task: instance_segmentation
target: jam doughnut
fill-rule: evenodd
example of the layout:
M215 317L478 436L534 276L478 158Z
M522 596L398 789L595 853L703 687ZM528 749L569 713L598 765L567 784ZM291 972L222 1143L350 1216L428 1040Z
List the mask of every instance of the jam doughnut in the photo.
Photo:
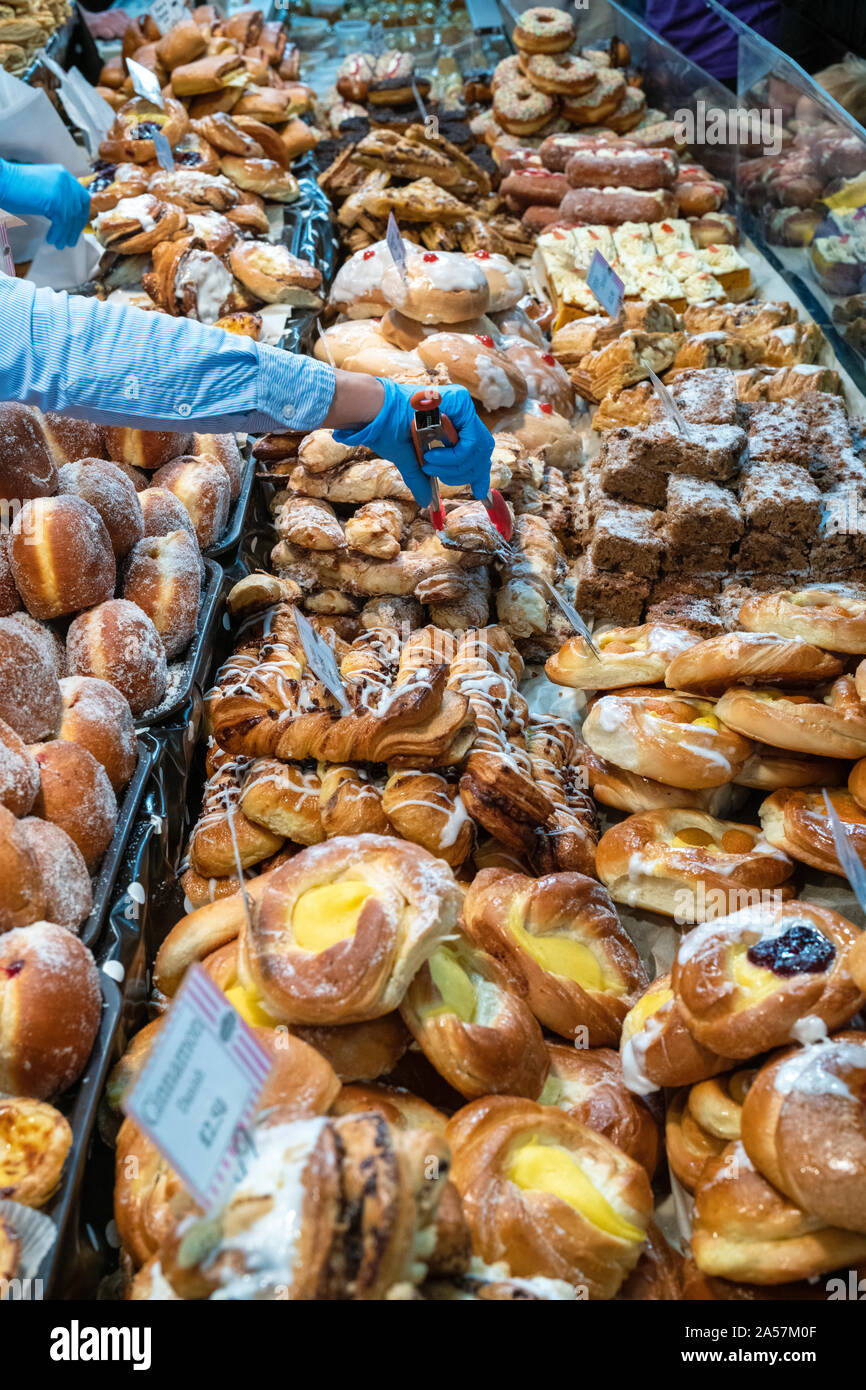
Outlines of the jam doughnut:
M519 215L529 206L547 206L558 210L562 200L569 191L570 185L564 173L555 173L539 168L522 168L505 177L500 186L500 196L504 198L509 209Z
M494 119L510 134L527 135L532 134L544 127L556 112L556 99L538 89L525 77L509 79L497 86L493 101Z
M590 91L581 96L566 99L563 104L562 113L567 120L576 125L595 125L603 123L616 112L626 93L626 83L622 73L615 69L597 70L597 82Z
M552 95L579 96L592 90L597 83L597 71L589 61L574 54L566 54L561 57L546 53L531 53L521 56L521 65L525 74L538 89Z
M576 40L576 27L572 18L562 10L550 7L540 6L528 9L521 14L520 19L512 34L512 40L517 48L532 54L550 54L563 52L569 49Z

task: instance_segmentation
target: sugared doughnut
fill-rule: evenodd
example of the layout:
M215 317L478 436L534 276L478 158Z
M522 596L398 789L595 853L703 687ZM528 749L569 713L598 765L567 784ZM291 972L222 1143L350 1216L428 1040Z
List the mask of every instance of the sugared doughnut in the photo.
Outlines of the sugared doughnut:
M227 472L222 465L209 459L186 455L174 460L154 474L154 486L167 488L181 500L189 513L201 550L217 542L225 528L230 506L230 486Z
M555 412L567 418L574 414L575 404L575 392L570 378L565 369L550 352L544 351L521 339L513 339L503 346L506 356L523 376L529 398L552 403Z
M59 739L46 743L32 745L31 751L40 771L40 787L33 809L34 814L63 828L80 850L90 872L94 872L111 841L117 816L116 798L104 768L85 748Z
M477 261L488 283L489 295L488 313L493 313L513 309L527 292L526 276L506 256L490 252L482 248L471 253L471 258Z
M516 47L529 53L559 53L569 49L576 40L576 27L573 19L563 10L554 7L538 6L523 11L511 37Z
M39 919L45 910L41 876L37 862L21 829L21 824L9 810L0 805L0 943L4 939L2 934L13 928L22 926ZM2 983L0 983L0 1000L2 1000Z
M188 432L180 433L156 431L144 431L132 428L118 427L107 427L105 433L106 457L116 462L123 462L146 471L158 469L171 460L189 453L192 446L192 434Z
M643 120L647 107L647 102L645 94L639 87L627 83L624 95L620 101L615 111L606 117L606 123L609 128L618 134L623 135L635 129Z
M0 718L0 804L16 816L26 816L32 807L39 789L39 770L25 743L9 724Z
M46 438L53 457L59 465L89 457L105 457L105 427L95 423L76 419L52 412L46 412L42 418Z
M162 536L179 529L185 530L195 542L199 555L200 572L204 573L197 536L187 508L178 496L165 487L149 487L139 494L145 526L145 536Z
M73 621L67 634L67 652L70 674L92 676L108 681L125 696L134 715L139 715L159 704L167 687L167 666L164 646L150 618L132 602L120 599L106 602L81 615Z
M185 530L177 530L165 536L144 538L134 547L127 560L122 587L122 597L134 603L150 617L163 642L168 659L180 654L189 644L195 633L200 601L200 580L198 548Z
M144 525L138 494L132 481L116 464L106 460L87 458L63 466L58 473L58 490L60 494L76 495L91 504L100 515L108 531L115 557L122 559L144 534Z
M381 277L381 291L390 306L398 309L405 315L426 324L453 323L473 318L486 312L490 298L487 280L478 261L461 253L424 251L417 247L407 256L405 280L393 262L384 267Z
M194 434L192 451L195 456L207 458L221 465L228 475L230 486L230 497L232 501L236 500L240 492L244 466L235 434L214 435L204 434Z
M56 487L57 471L50 445L38 411L31 407L12 402L1 402L0 407L0 498L9 503L52 494Z
M8 631L20 633L36 646L41 656L59 679L67 674L67 667L65 643L52 626L33 617L25 609L8 615Z
M576 125L598 125L614 114L626 95L626 82L622 72L612 69L597 69L597 80L595 85L587 92L579 96L563 99L562 112L565 119Z
M63 707L57 737L87 749L105 769L114 790L118 793L129 781L137 765L138 751L132 713L124 695L106 680L85 676L70 676L60 682Z
M21 600L15 585L9 558L9 538L7 532L0 532L0 616L6 616L13 613L21 608Z
M0 1092L44 1099L67 1088L84 1070L99 1025L101 1002L98 974L93 958L77 937L65 927L44 920L0 935Z
M60 690L56 673L47 657L12 616L0 619L0 717L27 743L51 736L57 725L61 708Z
M531 135L547 124L557 111L557 99L539 90L525 75L507 79L498 85L493 98L493 112L496 120L508 133L520 135Z
M589 91L596 85L597 72L592 63L576 54L564 53L560 56L547 52L527 52L521 56L521 64L524 72L531 82L542 91L554 95L574 97Z
M43 910L45 919L71 929L79 928L89 916L93 906L90 874L80 849L60 825L48 820L27 816L20 823L20 829L30 850L36 861L41 878L44 903Z
M69 614L102 602L113 594L116 580L115 558L107 528L96 509L81 497L66 496L34 498L24 504L11 526L9 558L16 586L29 612L35 617L49 619Z
M441 364L446 368L452 383L465 387L488 411L519 406L526 396L526 386L520 371L505 354L497 349L492 338L441 333L433 335L419 343L417 352L425 366L431 370Z

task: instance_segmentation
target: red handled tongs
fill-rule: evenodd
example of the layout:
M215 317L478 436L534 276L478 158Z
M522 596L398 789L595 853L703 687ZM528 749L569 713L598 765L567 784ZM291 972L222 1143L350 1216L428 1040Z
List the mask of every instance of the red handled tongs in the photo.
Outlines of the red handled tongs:
M421 389L410 398L410 405L415 413L411 426L411 436L419 466L423 466L425 452L437 446L454 446L458 440L458 433L448 416L440 412L441 398L437 390ZM513 526L511 514L504 498L498 490L492 489L483 500L483 504L494 527L506 544L511 540ZM443 544L453 545L446 537L446 520L437 477L431 476L432 501L429 508L431 521Z

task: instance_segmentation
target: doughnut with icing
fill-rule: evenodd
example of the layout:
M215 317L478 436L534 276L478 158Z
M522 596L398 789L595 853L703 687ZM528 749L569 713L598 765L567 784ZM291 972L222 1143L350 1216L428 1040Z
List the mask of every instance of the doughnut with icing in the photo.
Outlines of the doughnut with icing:
M470 258L477 262L487 280L489 292L488 312L492 314L513 309L527 293L527 282L523 271L519 269L504 255L491 252L482 248L470 253Z
M576 38L576 27L573 19L564 11L555 7L537 6L523 11L512 34L512 39L516 48L530 54L545 54L560 53L570 49Z
M417 352L423 364L431 370L441 365L445 367L452 382L456 385L464 386L485 409L492 410L519 406L525 397L527 387L522 372L508 357L495 346L494 340L487 335L470 336L447 332L442 332L423 339L418 345Z
M589 61L573 53L552 54L548 52L527 52L520 55L522 69L533 85L543 91L555 96L576 97L588 92L596 85L597 71Z
M575 410L575 392L568 374L552 354L521 339L505 341L503 345L505 357L523 374L528 396L533 399L550 403L558 414L570 419Z
M557 109L557 99L534 86L525 75L507 78L497 86L493 99L493 114L500 126L510 134L521 135L530 135L542 129L555 116Z
M476 258L453 252L429 252L416 247L406 257L406 279L391 259L379 269L378 283L388 306L395 308L408 317L427 324L450 324L473 318L485 313L491 300L488 282L480 263Z

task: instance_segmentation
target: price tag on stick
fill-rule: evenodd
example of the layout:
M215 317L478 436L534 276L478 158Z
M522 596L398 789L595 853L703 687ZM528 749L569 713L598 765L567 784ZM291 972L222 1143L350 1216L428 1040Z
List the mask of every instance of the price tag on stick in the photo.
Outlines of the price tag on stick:
M165 100L162 93L159 82L155 74L131 58L127 58L126 63L130 79L137 94L161 109L165 110Z
M187 972L137 1082L122 1102L123 1108L161 1152L206 1212L219 1205L240 1174L239 1166L250 1145L248 1125L273 1064L252 1031L201 966L195 963Z
M687 438L690 436L687 425L671 394L653 370L644 362L654 389L661 403L666 416L673 422L680 434Z
M162 132L157 132L152 137L157 160L161 168L167 172L173 172L175 169L175 163L171 148L166 136Z
M427 118L427 112L426 107L420 95L414 75L413 75L411 83L413 93L415 101L421 115L422 120L426 126Z
M825 788L823 795L825 805L837 855L862 910L866 913L866 868L862 863L852 842L848 835L828 793Z
M624 283L599 251L595 251L587 271L586 284L613 320L620 312L624 291Z
M340 704L341 711L345 714L352 714L352 709L339 670L334 653L325 640L318 634L296 605L294 611L296 627L310 668L322 683Z
M389 213L386 234L386 244L393 260L403 280L407 282L406 249L399 228L393 213Z
M8 234L7 225L4 215L0 215L0 259L4 273L14 277L15 273L15 265Z

